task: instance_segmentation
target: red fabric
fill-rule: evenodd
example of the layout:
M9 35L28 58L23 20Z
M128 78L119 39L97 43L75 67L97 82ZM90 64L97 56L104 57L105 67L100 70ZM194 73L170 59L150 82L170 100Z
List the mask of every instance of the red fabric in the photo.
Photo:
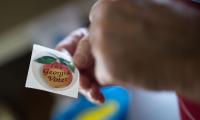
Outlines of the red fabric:
M182 120L192 120L185 111L183 107L184 104L185 107L193 117L195 120L200 120L200 104L193 102L181 96L179 96L179 104L180 112Z

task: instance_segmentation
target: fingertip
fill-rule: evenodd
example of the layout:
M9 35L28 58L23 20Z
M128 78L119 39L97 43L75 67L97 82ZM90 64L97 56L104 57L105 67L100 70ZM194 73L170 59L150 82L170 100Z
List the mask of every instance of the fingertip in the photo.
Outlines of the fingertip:
M94 103L100 105L104 103L105 101L105 99L103 95L101 94L97 97L99 98L94 99Z
M99 105L103 104L105 101L105 99L103 95L100 91L98 93L96 90L96 92L92 89L88 90L84 89L80 86L79 92L84 95L87 99L88 100L93 103Z
M62 50L65 49L63 50L67 51L72 55L73 55L75 50L75 46L70 44L67 44L62 43L58 44L55 48L55 50L57 50L63 52Z
M105 101L104 95L100 92L99 97L98 99L101 104L103 104Z
M91 96L94 100L95 102L96 100L96 103L100 104L104 103L105 99L103 95L100 90L100 89L97 85L93 85L91 89Z

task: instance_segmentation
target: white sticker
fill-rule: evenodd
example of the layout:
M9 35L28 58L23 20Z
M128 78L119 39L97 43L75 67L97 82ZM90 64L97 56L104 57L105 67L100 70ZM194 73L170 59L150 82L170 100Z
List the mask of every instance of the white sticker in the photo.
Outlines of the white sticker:
M79 81L79 73L78 69L74 66L74 64L70 55L67 51L63 52L62 52L48 48L38 45L33 45L33 49L30 64L27 78L25 87L26 86L28 88L32 88L50 92L67 96L76 98L78 97Z

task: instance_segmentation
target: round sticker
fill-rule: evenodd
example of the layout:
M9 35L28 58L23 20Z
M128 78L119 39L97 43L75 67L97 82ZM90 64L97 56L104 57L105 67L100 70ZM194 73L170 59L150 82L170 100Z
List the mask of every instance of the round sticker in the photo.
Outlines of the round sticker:
M75 82L79 77L79 73L77 69L74 65L71 59L68 59L68 60L62 57L58 56L48 53L39 53L35 58L33 62L32 63L32 70L34 75L40 84L46 87L47 88L59 90L63 90L68 88L74 84Z

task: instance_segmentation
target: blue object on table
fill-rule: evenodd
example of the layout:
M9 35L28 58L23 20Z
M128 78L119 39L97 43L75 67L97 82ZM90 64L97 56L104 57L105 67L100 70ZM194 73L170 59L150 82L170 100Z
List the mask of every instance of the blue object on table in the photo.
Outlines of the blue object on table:
M101 90L105 97L105 103L101 105L97 105L93 104L87 100L84 96L81 96L63 111L60 113L56 113L56 114L53 119L54 120L126 120L130 104L131 98L131 97L128 90L122 87L118 86L108 86L110 87L105 87Z

